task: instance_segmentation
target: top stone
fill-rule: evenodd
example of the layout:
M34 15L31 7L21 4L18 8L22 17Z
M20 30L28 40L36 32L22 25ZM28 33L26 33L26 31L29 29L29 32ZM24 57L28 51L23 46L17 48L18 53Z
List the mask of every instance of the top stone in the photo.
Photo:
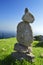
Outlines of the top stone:
M25 8L25 13L22 18L23 21L26 22L33 23L34 20L34 16L28 11L28 8Z

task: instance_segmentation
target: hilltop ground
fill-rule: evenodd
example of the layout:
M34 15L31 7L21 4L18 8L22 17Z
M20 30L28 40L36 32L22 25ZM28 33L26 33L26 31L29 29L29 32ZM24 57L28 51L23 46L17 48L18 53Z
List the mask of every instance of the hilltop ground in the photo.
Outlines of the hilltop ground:
M43 54L43 42L35 41L32 43L33 54L35 55L35 62L33 63L32 64L25 60L21 61L20 61L13 59L12 59L11 55L13 51L14 53L14 45L17 41L16 38L10 38L6 39L0 39L0 65L43 65L43 58L39 55Z

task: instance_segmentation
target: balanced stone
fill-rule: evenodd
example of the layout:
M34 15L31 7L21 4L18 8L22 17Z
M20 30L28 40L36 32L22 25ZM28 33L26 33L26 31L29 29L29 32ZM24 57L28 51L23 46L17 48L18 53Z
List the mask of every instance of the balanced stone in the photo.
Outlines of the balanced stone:
M25 8L25 14L22 16L22 19L23 21L18 24L18 26L17 26L17 41L19 42L14 45L14 50L16 50L16 53L14 53L14 57L16 57L17 59L21 59L21 58L27 59L28 60L28 59L30 60L31 59L32 60L34 58L34 55L32 54L32 42L33 42L33 33L32 33L32 30L31 27L29 23L32 23L34 21L34 16L28 11L28 8ZM29 59L29 58L31 58Z
M34 16L29 12L27 8L25 9L25 13L22 17L22 19L24 22L33 23L34 19Z
M29 23L24 22L20 22L17 27L17 39L19 43L23 45L28 47L29 45L30 47L33 41L33 35L31 27Z

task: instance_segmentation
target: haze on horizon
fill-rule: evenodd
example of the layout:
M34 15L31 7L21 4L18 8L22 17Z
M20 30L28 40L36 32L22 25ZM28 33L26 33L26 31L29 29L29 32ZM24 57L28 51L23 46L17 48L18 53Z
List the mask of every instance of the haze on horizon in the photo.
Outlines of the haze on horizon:
M0 30L5 31L3 30L8 31L16 31L17 27L17 24L21 21L23 20L21 19L24 13L24 9L27 7L32 14L34 15L35 19L35 21L31 24L33 32L33 34L39 34L43 35L43 0L0 0Z

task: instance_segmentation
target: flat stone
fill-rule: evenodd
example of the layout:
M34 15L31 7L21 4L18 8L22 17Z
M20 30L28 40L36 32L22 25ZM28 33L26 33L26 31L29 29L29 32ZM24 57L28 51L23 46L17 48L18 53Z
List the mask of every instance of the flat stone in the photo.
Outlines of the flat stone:
M29 24L30 23L20 22L17 27L17 41L21 44L27 46L31 46L31 45L33 41L33 35L31 27Z
M19 51L17 52L29 53L31 52L31 48L29 47L27 47L19 43L16 43L14 46L14 50Z
M33 62L34 59L35 58L29 55L25 55L27 54L19 52L14 52L13 54L12 52L12 57L18 60L20 60L24 59L30 62Z
M26 54L27 56L31 56L32 58L36 57L31 53L30 54Z

